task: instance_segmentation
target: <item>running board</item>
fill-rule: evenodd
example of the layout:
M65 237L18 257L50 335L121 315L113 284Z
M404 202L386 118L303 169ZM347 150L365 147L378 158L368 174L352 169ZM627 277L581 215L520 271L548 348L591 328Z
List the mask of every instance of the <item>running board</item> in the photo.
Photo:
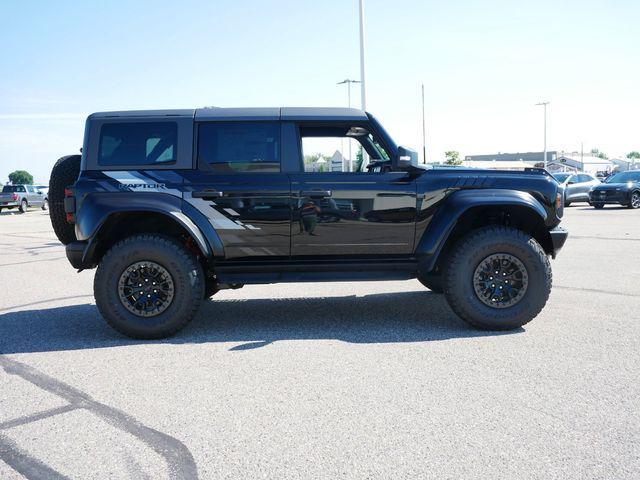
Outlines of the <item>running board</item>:
M364 262L310 263L297 262L274 264L261 264L257 263L247 264L218 264L215 268L216 279L219 283L236 284L256 284L302 282L372 281L393 280L403 280L415 278L417 274L417 262L413 260L396 261L390 262L378 262L372 261Z

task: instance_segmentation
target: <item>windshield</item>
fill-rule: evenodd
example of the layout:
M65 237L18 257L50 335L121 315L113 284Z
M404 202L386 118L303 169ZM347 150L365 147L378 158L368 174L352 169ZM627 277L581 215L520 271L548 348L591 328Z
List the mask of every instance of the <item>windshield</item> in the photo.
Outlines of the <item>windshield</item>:
M569 173L555 173L557 174L553 174L554 178L560 183L563 183L573 174Z
M604 183L617 183L636 182L640 182L640 171L636 171L632 172L624 172L618 173L606 179Z

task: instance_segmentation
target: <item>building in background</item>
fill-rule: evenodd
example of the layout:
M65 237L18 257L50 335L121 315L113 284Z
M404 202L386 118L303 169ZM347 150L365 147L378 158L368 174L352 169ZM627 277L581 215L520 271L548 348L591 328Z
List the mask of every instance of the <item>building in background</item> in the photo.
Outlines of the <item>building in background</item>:
M543 164L544 160L544 152L524 152L522 153L501 153L482 155L473 155L465 156L464 161L465 166L484 168L504 168L513 162L519 162L531 168L537 164ZM551 163L552 161L556 160L558 151L547 151L547 162ZM510 162L509 164L502 162Z
M553 162L549 162L548 169L552 173L565 171L576 172L582 172L589 173L594 175L598 173L610 173L614 170L615 164L609 160L589 155L583 155L577 152L569 154L561 153Z

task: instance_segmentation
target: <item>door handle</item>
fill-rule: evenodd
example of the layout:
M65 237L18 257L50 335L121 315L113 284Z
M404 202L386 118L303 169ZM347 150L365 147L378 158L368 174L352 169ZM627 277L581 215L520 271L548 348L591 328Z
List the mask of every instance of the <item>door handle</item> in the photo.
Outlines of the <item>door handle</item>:
M205 190L203 191L193 191L192 193L192 197L195 198L201 198L205 199L212 198L219 198L223 196L223 192L219 191L211 190Z
M305 197L318 198L322 198L331 197L332 193L330 190L307 190L305 191L300 191L300 196Z

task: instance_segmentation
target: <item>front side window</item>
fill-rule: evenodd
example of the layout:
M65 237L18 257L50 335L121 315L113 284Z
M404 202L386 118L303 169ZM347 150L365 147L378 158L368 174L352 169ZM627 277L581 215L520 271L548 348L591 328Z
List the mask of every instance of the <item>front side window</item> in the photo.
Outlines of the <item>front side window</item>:
M364 151L368 152L371 161L390 161L391 157L382 145L367 128L355 125L346 125L342 126L304 126L300 128L300 132L304 172L367 172Z
M227 123L213 122L200 124L198 132L198 155L199 163L208 165L212 170L222 173L237 173L241 172L260 173L273 173L280 172L280 127L278 123L266 122L249 122Z
M171 164L176 162L177 146L177 124L173 122L153 122L147 123L137 122L135 123L112 123L103 125L100 132L99 164L103 166Z

